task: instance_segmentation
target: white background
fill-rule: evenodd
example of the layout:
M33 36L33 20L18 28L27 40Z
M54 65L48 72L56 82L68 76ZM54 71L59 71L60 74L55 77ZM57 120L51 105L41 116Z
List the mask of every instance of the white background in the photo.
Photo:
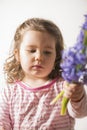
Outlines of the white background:
M8 53L8 51L14 35L14 33L17 27L21 23L28 18L35 17L40 17L52 20L54 22L58 25L63 35L64 39L64 41L67 47L72 46L76 41L77 36L79 32L81 26L84 21L84 14L87 14L87 0L0 0L0 80L1 88L3 85L3 64L6 57ZM76 122L76 130L87 130L87 116L86 118L78 119Z

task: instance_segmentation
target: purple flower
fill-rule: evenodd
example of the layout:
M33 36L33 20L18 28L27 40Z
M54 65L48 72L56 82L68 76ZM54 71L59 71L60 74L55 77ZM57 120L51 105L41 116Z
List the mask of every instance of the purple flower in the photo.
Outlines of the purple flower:
M62 77L67 81L70 83L79 83L86 84L87 86L87 15L85 15L85 19L86 19L83 25L82 26L79 36L77 38L76 44L74 45L75 46L63 51L62 54L62 61L60 65L60 66L62 69ZM67 114L66 113L67 104L69 100L69 98L65 97L63 97L61 107L61 115ZM54 103L59 99L59 98L63 96L64 93L64 91L60 92L56 98L51 102Z
M77 44L80 45L82 47L83 47L82 44L79 44L83 42L84 36L84 31L82 30L81 29L80 33L77 38L77 41L76 46ZM75 47L80 47L78 46L77 46Z
M82 27L84 30L87 30L87 15L84 15L86 20L85 21L85 22Z
M62 69L62 77L70 83L71 82L80 82L84 84L87 84L87 15L85 15L85 19L86 18L85 22L82 26L79 36L77 38L76 44L74 45L75 46L63 51L62 54L62 61L60 65Z

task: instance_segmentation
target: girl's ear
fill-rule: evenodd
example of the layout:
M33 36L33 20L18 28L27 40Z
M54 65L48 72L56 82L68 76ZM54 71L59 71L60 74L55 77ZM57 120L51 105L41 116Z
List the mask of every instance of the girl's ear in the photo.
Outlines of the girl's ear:
M17 48L14 52L15 59L19 62L20 62L19 50L18 52Z

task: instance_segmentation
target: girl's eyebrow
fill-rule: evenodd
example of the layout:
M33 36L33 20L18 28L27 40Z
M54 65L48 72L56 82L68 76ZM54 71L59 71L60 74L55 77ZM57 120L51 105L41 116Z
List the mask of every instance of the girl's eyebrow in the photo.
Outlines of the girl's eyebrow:
M53 47L51 46L47 46L44 48L49 49L53 49Z
M35 45L27 45L26 48L34 48L38 46ZM45 49L53 49L53 47L51 46L44 46Z
M26 47L28 48L29 47L33 48L37 46L34 45L27 45Z

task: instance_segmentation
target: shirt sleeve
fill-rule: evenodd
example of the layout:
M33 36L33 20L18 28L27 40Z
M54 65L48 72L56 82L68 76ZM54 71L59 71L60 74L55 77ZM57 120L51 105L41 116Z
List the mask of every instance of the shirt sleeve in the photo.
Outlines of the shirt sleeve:
M12 130L11 127L12 129L11 124L10 112L8 111L10 111L9 108L9 102L11 94L10 96L10 93L12 93L8 90L11 90L7 88L9 87L4 87L0 92L0 127L4 128L4 130Z
M81 118L87 116L87 93L84 88L84 94L82 98L79 102L75 102L69 101L68 106L68 111L70 115L74 118Z

